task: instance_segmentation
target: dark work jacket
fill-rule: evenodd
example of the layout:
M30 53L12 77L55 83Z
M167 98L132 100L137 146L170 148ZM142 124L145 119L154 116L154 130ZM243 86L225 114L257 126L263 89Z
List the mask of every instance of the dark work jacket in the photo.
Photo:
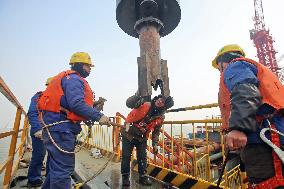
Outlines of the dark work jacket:
M29 124L31 125L30 131L30 135L33 136L37 131L42 130L42 126L39 120L39 115L38 111L37 106L38 97L40 96L42 92L37 92L31 99L30 105L29 108L27 115L28 115Z
M261 95L259 89L259 81L257 76L258 72L257 67L254 65L245 61L236 61L236 62L229 64L224 73L224 82L226 86L230 93L231 104L230 125L230 129L235 130L239 130L245 132L248 138L248 143L263 143L259 135L262 128L264 127L268 127L268 122L264 121L261 123L257 122L256 116L260 116L270 114L272 114L275 110L272 106L262 103L261 99ZM272 117L271 121L275 124L277 130L283 133L284 131L284 117L277 114ZM281 136L280 139L282 144L284 144L284 137ZM270 138L268 133L266 137Z

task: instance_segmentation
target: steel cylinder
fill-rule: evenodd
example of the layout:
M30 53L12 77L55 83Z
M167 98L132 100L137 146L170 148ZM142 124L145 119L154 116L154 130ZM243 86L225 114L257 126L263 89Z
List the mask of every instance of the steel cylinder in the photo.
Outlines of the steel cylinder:
M138 30L134 28L141 23L146 25L152 23L159 25L159 33L161 37L165 36L172 32L176 28L180 21L181 17L181 12L179 0L116 0L116 16L117 22L120 28L125 32L131 36L138 38L139 36Z

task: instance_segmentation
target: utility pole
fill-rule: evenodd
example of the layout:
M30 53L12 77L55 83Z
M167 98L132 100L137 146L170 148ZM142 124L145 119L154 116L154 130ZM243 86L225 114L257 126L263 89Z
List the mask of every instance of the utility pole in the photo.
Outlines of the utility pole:
M152 92L152 87L156 90L160 87L161 94L167 97L170 95L167 61L161 59L160 48L160 37L166 36L174 30L180 22L181 16L181 12L179 4L179 0L117 0L116 15L117 22L119 26L124 32L133 37L139 38L140 52L140 57L137 58L138 68L138 92L140 96L151 98Z

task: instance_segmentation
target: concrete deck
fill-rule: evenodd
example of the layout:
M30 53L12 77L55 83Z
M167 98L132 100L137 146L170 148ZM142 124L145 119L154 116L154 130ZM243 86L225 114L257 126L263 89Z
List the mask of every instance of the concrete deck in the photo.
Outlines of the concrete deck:
M157 189L166 188L163 183L153 180L153 185L149 187L139 185L138 180L138 173L134 171L131 171L131 187L122 187L121 181L120 166L120 162L117 163L110 161L105 169L95 178L86 184L83 188L100 189L116 189L120 188L129 189ZM97 159L90 156L90 152L83 148L76 154L76 163L74 177L78 183L78 179L86 180L93 176L99 170L103 167L108 160L108 157L104 157ZM27 176L28 168L19 168L14 178L16 182L14 187L11 188L18 189L27 188L27 179L20 180L16 180L15 178L23 178ZM31 152L26 152L24 158L27 162L31 156ZM41 175L45 175L45 171L43 171ZM39 187L32 189L41 189Z
M142 188L151 189L157 189L164 188L163 184L154 180L153 181L153 185L150 187L143 186L139 185L138 180L138 173L134 171L131 171L131 187L122 187L120 169L120 163L121 162L117 163L110 161L107 167L94 179L87 183L87 188L98 189L108 189L113 188L111 189L121 188L142 189ZM90 156L90 152L86 150L82 149L81 151L77 153L76 162L75 170L77 175L83 180L85 180L93 176L100 168L104 166L104 164L108 161L107 157L96 159Z

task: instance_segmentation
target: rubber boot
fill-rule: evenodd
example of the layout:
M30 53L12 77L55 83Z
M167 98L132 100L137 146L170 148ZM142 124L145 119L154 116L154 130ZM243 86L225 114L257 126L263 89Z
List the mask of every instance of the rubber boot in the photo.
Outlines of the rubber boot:
M152 180L151 182L150 178L145 175L143 175L139 177L139 183L144 186L151 186L152 184Z
M122 186L130 186L130 184L129 175L122 175Z

